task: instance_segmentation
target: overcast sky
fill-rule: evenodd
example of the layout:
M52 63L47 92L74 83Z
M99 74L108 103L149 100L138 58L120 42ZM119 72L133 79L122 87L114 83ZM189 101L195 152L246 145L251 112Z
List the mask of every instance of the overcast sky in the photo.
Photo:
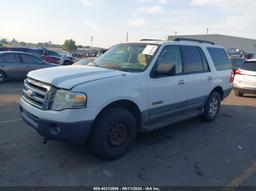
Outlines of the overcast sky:
M63 43L65 39L74 39L78 44L89 45L92 34L94 38L94 45L99 46L108 47L120 42L124 42L126 37L126 33L129 32L129 41L135 41L144 38L162 38L168 35L174 35L176 30L179 35L190 34L205 34L208 27L210 34L222 34L252 38L256 39L256 1L254 0L0 0L0 37L10 39L15 38L20 41L31 42L44 42L51 41L55 43Z

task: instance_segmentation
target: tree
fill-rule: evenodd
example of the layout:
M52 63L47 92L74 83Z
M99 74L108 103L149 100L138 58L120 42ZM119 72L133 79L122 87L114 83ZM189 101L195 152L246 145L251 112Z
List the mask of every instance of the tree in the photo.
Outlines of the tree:
M63 49L67 51L76 51L77 49L76 42L74 40L70 39L71 40L67 40L64 42Z
M5 39L1 39L0 42L0 44L8 44L8 41Z

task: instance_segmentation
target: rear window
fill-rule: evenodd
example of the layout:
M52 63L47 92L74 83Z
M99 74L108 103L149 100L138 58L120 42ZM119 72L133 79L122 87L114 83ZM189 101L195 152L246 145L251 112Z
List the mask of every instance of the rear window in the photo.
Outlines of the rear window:
M230 60L232 65L237 67L241 67L244 63L245 61L245 59L237 58L233 58Z
M208 50L210 54L216 69L216 70L221 71L226 70L230 70L231 68L231 64L230 66L229 60L225 51L223 50L225 49L217 48L208 48Z
M256 62L245 62L242 66L242 68L243 70L254 71L256 72Z

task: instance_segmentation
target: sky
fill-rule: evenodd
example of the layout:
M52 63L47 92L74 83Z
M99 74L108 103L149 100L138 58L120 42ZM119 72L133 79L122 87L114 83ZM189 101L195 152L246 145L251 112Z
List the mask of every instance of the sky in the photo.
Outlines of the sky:
M0 38L15 39L20 41L31 42L46 42L51 41L54 43L63 44L66 39L74 39L78 44L87 45L91 45L91 36L93 36L93 46L109 47L120 42L125 42L127 32L129 32L129 41L136 41L145 38L164 38L168 35L174 35L176 31L178 35L195 34L206 34L206 28L208 28L210 34L222 34L250 38L256 39L256 1L254 0L0 0Z

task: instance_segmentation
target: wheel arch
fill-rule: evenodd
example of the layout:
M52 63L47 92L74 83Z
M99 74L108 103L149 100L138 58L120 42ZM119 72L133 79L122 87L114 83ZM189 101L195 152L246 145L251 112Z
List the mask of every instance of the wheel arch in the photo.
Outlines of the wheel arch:
M224 91L222 87L220 86L215 87L211 92L210 95L214 92L218 92L220 94L221 98L222 101L224 98Z
M117 107L126 109L133 114L136 119L138 124L140 124L142 118L142 114L140 110L138 105L134 102L130 100L126 99L124 99L120 100L114 101L110 103L101 109L101 110L97 115L94 121L94 123L95 123L101 114L102 114L108 110L114 107Z
M5 71L0 69L0 72L2 72L4 76L4 80L8 79L7 78L7 75Z

